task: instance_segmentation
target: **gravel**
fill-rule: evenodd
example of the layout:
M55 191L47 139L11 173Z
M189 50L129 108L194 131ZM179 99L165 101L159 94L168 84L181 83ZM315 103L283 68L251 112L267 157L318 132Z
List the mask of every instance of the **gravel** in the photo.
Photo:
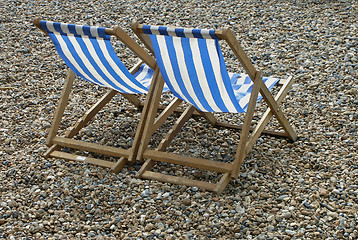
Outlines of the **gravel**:
M357 80L358 66L357 1L110 1L19 1L0 0L0 166L0 239L207 239L211 238L232 239L358 239L358 140L358 87ZM107 170L89 165L42 158L46 150L45 141L64 81L66 67L47 37L32 25L31 20L37 16L49 20L112 27L118 24L133 36L129 27L131 20L140 19L147 23L202 28L231 28L254 63L264 74L282 77L293 75L296 81L284 104L285 112L297 131L299 139L293 143L280 139L264 136L259 139L243 164L239 178L232 181L220 196L194 188L137 179L135 174L141 164L125 168L118 174L112 174ZM231 161L240 135L235 131L211 128L202 118L192 118L168 150L223 161ZM130 147L140 112L134 109L122 98L116 97L76 138L124 148ZM76 81L70 104L65 113L65 123L61 125L60 134L106 91L83 81ZM212 180L218 179L215 174L167 165L158 165L156 170ZM133 56L114 39L115 48L129 66L135 62ZM229 71L241 71L232 54L223 46ZM157 145L175 118L171 118L152 139L151 146ZM224 113L223 118L233 122L240 122L242 117ZM278 129L278 123L272 123L270 129Z

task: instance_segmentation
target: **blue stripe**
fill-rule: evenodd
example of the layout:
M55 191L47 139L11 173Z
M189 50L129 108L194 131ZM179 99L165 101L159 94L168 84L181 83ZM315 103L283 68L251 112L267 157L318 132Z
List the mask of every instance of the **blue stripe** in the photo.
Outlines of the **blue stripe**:
M107 61L107 59L105 65L107 68L108 70L110 67L111 72L110 72L113 76L117 76L114 78L122 80L119 83L125 86L129 89L133 91L133 93L143 93L148 92L148 88L145 87L141 84L130 74L128 70L117 56L110 42L111 41L105 41L106 47L108 52L112 59L115 63L121 70L125 76L129 79L137 86L142 89L144 90L140 91L139 91L135 89L134 89L124 82L113 69L112 69Z
M161 26L158 28L159 33L162 35L168 35L167 27Z
M84 77L71 62L66 56L63 51L57 39L55 34L51 32L49 32L49 35L55 46L57 51L62 59L63 59L66 64L75 74L88 81L92 83L93 83L100 85L104 85L100 83L101 82L91 80ZM60 38L62 36L61 34Z
M209 30L209 35L214 39L219 39L215 34L215 30Z
M160 53L159 45L157 40L157 36L153 35L150 35L151 40L153 49L155 53L158 66L160 68L160 72L169 88L174 96L185 101L176 91L173 91L174 88L169 80L166 70L165 70L163 61L162 56Z
M90 28L89 26L88 26L82 26L82 30L84 34L90 37L94 37L91 35Z
M105 38L103 39L109 40L110 38L110 36L105 33L105 28L99 27L84 26L80 25L72 24L66 24L69 32L70 33L76 36L76 37L85 35L91 38L96 38L96 36L93 36L90 31L90 29L96 29L97 34L98 32L98 37ZM68 33L68 32L64 32L60 26L64 23L52 22L54 27L56 31L62 35L67 35ZM50 32L51 32L47 27L46 25L47 21L40 21L40 23L41 27L49 33ZM83 34L79 34L77 33L75 27L77 26L81 26L83 30Z
M215 40L215 43L219 59L221 72L222 77L224 84L224 85L229 96L230 100L233 104L237 112L243 112L243 110L240 106L235 96L231 83L227 70L225 62L220 47L218 40Z
M147 34L152 34L151 30L151 26L147 25L143 25L143 27L142 28L144 33Z
M131 87L121 79L114 69L111 67L108 61L105 57L101 49L97 40L95 39L90 39L91 43L93 44L97 54L100 60L103 64L112 77L121 85L133 92L138 93L138 90L136 90ZM128 79L129 78L133 83L135 80L131 74L130 74L121 61L119 61L119 60L116 55L114 59L113 58L112 51L114 54L114 51L111 44L109 40L105 40L104 42L106 46L107 51L115 63L122 71L126 76L129 75ZM113 88L118 89L119 87L117 86L109 79L103 74L100 75L106 79L106 80ZM129 92L122 89L119 90L122 92ZM118 62L114 61L118 59ZM122 65L123 67L119 66Z
M189 77L195 93L201 104L207 111L213 111L213 110L208 103L205 97L199 82L198 78L193 59L193 55L192 50L190 46L190 40L187 38L182 38L181 41L184 54L185 61L186 67L188 71Z
M92 68L101 76L103 80L113 88L119 90L123 91L123 89L118 89L118 85L117 87L105 74L98 65L94 59L91 55L89 51L82 38L76 38L76 39L82 50L84 54L90 63ZM101 54L100 56L99 57L102 62L103 62L104 57L101 59L101 55L103 55L96 39L90 38L89 39L93 46L96 53L100 53ZM108 61L106 65L105 63L105 66L108 65Z
M175 50L173 42L173 37L169 36L165 36L165 39L167 47L168 52L170 53L169 56L171 64L175 77L176 81L178 84L182 92L182 93L188 101L198 108L188 92L184 84L179 68L178 61Z
M181 37L185 37L184 30L185 29L180 28L176 28L175 30L176 36Z
M199 48L201 57L205 72L209 87L214 100L217 105L222 112L228 112L228 110L225 105L221 97L216 81L210 58L207 47L206 40L204 39L198 39Z
M77 73L72 69L73 71L84 79L88 81L93 81L100 85L104 85L96 79L91 73L83 62L79 55L76 51L74 47L68 38L68 36L66 35L61 35L70 52L71 52L74 59L82 70L89 76L91 80L88 79L84 76L75 68L77 72Z
M199 29L192 29L192 33L195 38L203 38L202 33L201 35L201 30Z

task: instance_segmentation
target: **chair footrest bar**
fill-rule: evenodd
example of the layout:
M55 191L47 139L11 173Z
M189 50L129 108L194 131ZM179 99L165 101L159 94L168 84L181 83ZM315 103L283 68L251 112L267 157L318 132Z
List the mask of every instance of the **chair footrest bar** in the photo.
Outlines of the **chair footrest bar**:
M81 156L79 155L72 154L59 151L52 151L54 152L50 153L49 157L59 158L63 159L67 161L75 161L88 163L102 167L108 168L112 168L112 167L114 163L109 161L102 160L94 158Z
M168 183L184 185L191 187L196 187L207 190L211 191L215 191L216 187L216 184L200 181L179 177L163 174L150 171L146 171L141 174L141 178L155 180L163 182L168 182Z
M288 134L283 131L264 130L263 130L262 133L263 134L274 136L281 137L288 137ZM227 123L222 122L218 122L217 121L216 126L230 128L234 129L238 129L240 130L242 129L242 125L239 125ZM255 129L254 127L250 127L250 131L253 131Z
M221 173L228 173L232 171L232 164L230 163L219 162L200 158L190 157L184 157L180 155L164 152L153 150L147 150L143 153L143 157L147 159L151 159L157 161L175 164L179 164L179 165L202 169L204 169Z
M55 144L57 144L63 147L67 147L80 150L83 150L96 153L117 157L123 157L128 158L130 150L121 149L113 147L106 146L98 144L85 142L77 140L61 137L54 137L51 141Z

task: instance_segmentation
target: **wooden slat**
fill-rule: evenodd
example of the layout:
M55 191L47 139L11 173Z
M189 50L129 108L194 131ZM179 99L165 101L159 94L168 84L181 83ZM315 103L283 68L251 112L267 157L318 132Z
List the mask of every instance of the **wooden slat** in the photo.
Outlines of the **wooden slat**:
M274 115L275 115L281 126L285 131L288 135L289 138L293 141L297 139L297 136L295 132L285 116L284 115L278 104L273 97L266 85L263 84L260 90L260 92L262 96Z
M265 126L269 123L270 119L273 115L273 114L270 108L268 108L258 123L256 127L252 133L251 136L248 141L245 151L248 152L251 150L254 144L257 139L264 131ZM275 98L275 101L279 104L281 103L288 92L290 90L293 83L293 78L289 77L278 93ZM287 133L283 133L285 137L288 137Z
M108 168L111 168L114 163L109 161L102 160L94 158L81 156L79 155L72 154L59 151L54 151L50 153L49 157L59 158L62 159L69 161L75 161L88 163L93 164L97 166Z
M199 110L196 111L209 122L212 126L216 126L217 120L215 116L214 117L213 113L209 112L203 112Z
M146 116L143 130L142 135L139 142L140 142L137 153L136 160L140 161L144 161L142 155L145 149L147 149L150 139L153 133L152 130L156 115L164 84L164 80L161 75L159 71L159 67L157 65L154 71L158 73L157 74L155 80L154 79L155 83L154 82L149 90L153 89L148 94L147 98L151 97L148 101L148 99L145 101L148 102L148 111L146 112Z
M233 33L229 28L224 28L222 31L222 35L217 37L222 39L227 40L226 41L234 53L245 70L250 77L251 79L255 79L256 74L257 70L256 69L240 45Z
M123 168L126 164L128 160L126 158L122 157L115 163L114 163L112 167L111 168L111 172L115 173L119 173Z
M56 109L53 121L47 139L47 146L53 145L52 140L55 135L56 135L63 116L64 111L68 101L69 95L71 91L73 83L75 77L75 73L70 69L69 69L66 77L66 81L60 97L59 104Z
M115 147L111 147L98 144L85 142L83 141L77 140L61 137L54 137L53 140L54 143L59 145L63 147L67 147L80 150L83 150L96 153L117 157L124 157L128 158L130 151L131 150L120 149Z
M129 155L128 162L133 163L138 159L142 159L142 154L143 150L147 148L151 134L151 130L150 130L153 125L155 119L155 115L157 111L157 107L161 96L164 84L164 80L160 75L158 66L156 66L154 70L153 79L148 92L143 109L141 117L135 136L132 146L131 150L131 154Z
M152 128L152 131L151 136L164 122L175 110L180 104L182 101L181 99L177 98L176 98L162 111L160 115L156 118Z
M282 131L264 130L263 129L262 134L264 134L279 137L286 137L288 136L287 133L286 133ZM216 127L222 127L234 129L238 130L242 130L242 126L244 125L238 125L227 123L221 122L217 122L216 125ZM252 131L256 129L254 127L250 127L249 130Z
M133 31L137 36L140 40L153 55L155 55L151 42L149 35L143 34L143 29L142 31L143 24L139 24L139 22L135 21L134 20L131 24L131 27Z
M230 181L231 180L231 176L230 173L224 173L220 180L216 185L214 190L212 190L218 194L218 195L221 194L226 187Z
M257 81L257 79L261 78L260 72L256 72L255 79L250 97L250 98L245 116L243 127L242 132L241 130L240 138L235 157L233 169L232 174L233 177L237 178L239 173L240 167L246 155L245 149L248 138L250 132L249 130L252 120L255 109L257 97L258 97L258 93L260 89L264 83L261 81Z
M190 105L181 115L176 121L171 130L167 133L166 137L162 140L158 147L159 152L160 151L163 151L168 147L171 142L175 137L181 129L191 116L195 108L193 105Z
M149 159L147 160L146 160L138 172L137 171L136 177L138 178L142 178L143 173L150 170L155 164L157 162L153 161L155 160Z
M205 190L214 191L216 184L201 181L193 180L185 178L168 175L163 174L149 171L145 171L142 175L142 178L147 179L158 180L156 181L166 182L179 185L183 185L191 187L197 187Z
M164 152L153 150L146 150L143 155L144 158L151 159L157 161L175 164L192 167L195 168L204 169L223 173L227 172L231 172L232 170L233 165L231 163L227 163L208 160L205 159L186 156L179 155L171 153Z
M115 33L114 35L119 39L129 48L141 59L151 68L154 69L156 65L156 63L155 59L151 56L141 47L122 29L118 26L117 26L113 29Z
M44 157L47 158L48 158L51 153L52 152L56 150L58 150L62 147L56 144L53 144L52 146L48 148L46 152L44 153Z

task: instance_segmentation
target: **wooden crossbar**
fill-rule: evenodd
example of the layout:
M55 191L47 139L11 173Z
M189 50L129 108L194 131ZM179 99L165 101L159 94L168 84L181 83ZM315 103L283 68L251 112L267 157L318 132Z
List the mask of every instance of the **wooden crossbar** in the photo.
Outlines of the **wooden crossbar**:
M52 141L60 146L65 147L92 152L100 154L107 155L115 157L123 157L128 158L130 151L130 150L121 149L114 147L106 146L98 144L81 141L62 137L56 137L58 136L54 137Z
M142 178L147 179L155 180L174 184L187 185L185 186L195 187L200 186L200 188L211 191L214 191L216 187L216 184L207 182L194 180L186 178L178 177L170 175L163 174L150 171L145 171L141 176Z
M185 157L175 154L171 153L158 151L154 150L146 150L143 155L144 158L152 159L152 160L181 165L191 167L224 173L229 172L232 170L232 164L230 163L226 163L209 160L198 158L185 156Z
M94 158L90 157L86 157L78 155L68 153L54 150L56 151L52 151L49 156L51 157L63 159L67 161L73 161L89 163L94 165L107 168L111 168L112 167L114 163L112 162Z

